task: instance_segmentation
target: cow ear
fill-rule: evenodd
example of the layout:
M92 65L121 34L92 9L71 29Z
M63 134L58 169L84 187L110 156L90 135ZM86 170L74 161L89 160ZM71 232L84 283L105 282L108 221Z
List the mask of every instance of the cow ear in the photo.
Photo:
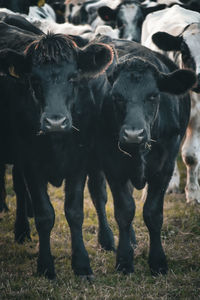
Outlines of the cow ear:
M28 73L28 65L26 59L24 55L17 52L13 50L9 49L5 49L0 51L0 72L2 72L6 74L8 74L13 77L18 78L22 76L26 73Z
M165 32L158 32L152 35L152 39L155 45L162 50L167 51L180 51L181 49L182 37L176 36L178 37L169 34Z
M116 10L114 10L107 6L103 6L98 9L98 14L103 21L115 21L116 19Z
M95 77L99 75L105 71L109 66L112 63L114 54L113 49L108 45L99 43L97 44L91 44L83 49L79 49L78 54L78 69L79 69L81 73L80 74L81 77Z
M168 74L160 73L160 75L158 81L158 87L161 92L166 92L172 94L178 95L186 93L186 92L194 86L197 80L195 73L193 71L187 70L181 69L183 70L177 70L173 72Z

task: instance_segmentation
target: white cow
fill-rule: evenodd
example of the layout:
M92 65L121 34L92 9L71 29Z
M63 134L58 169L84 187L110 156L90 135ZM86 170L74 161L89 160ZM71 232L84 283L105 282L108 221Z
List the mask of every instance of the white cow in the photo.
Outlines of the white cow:
M198 79L196 86L191 93L191 115L189 125L186 134L185 140L182 147L182 157L187 169L187 181L185 189L187 202L200 202L199 170L200 166L200 89L200 14L196 12L185 9L177 5L148 15L143 24L142 33L142 44L152 49L166 54L179 65L180 68L190 68L195 71ZM177 166L176 165L174 177L173 176L169 186L169 191L176 192L179 187L179 178L180 178Z

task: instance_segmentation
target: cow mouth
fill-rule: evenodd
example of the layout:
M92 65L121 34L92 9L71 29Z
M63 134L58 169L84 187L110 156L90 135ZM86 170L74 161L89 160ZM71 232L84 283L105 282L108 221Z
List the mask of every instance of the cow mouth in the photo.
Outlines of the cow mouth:
M118 141L118 150L127 156L130 157L134 158L134 157L136 153L145 154L151 151L152 149L152 143L156 142L156 141L151 139L148 141L146 141L139 144L133 143L126 143L119 140Z

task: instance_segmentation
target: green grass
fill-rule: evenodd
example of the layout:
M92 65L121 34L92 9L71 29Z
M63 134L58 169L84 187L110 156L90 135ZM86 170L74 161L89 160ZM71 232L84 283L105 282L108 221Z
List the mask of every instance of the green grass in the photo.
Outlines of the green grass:
M38 249L38 237L33 220L31 220L31 233L32 241L21 245L15 244L13 231L15 218L15 196L12 190L11 174L7 174L7 190L8 194L7 201L10 211L2 216L0 223L0 299L57 299L81 299L99 299L128 299L149 300L200 299L200 207L186 204L184 194L177 195L173 194L165 197L164 220L162 235L163 245L168 259L169 269L168 275L155 278L151 277L147 261L149 237L142 218L142 210L143 204L140 198L142 192L135 191L136 213L134 224L138 245L135 251L135 273L129 276L125 276L115 271L115 253L102 251L97 243L98 222L95 211L87 191L85 191L85 217L83 229L85 245L88 251L95 277L94 282L90 283L82 280L74 275L71 268L71 244L69 228L64 215L63 188L57 189L50 186L49 190L56 215L55 225L52 231L51 237L52 253L55 257L55 266L57 274L56 280L51 281L36 275L36 265ZM107 206L108 219L114 234L116 245L118 240L118 230L113 215L113 206L110 192L108 189L109 200ZM182 177L182 187L184 183Z

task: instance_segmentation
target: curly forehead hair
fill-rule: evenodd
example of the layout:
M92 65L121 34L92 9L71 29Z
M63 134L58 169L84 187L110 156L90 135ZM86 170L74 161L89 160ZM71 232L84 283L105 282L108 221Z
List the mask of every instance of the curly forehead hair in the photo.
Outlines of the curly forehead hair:
M49 63L58 63L61 61L65 60L69 62L70 62L76 57L77 51L77 46L75 42L69 37L66 35L49 33L45 35L43 35L38 39L34 41L28 46L24 52L27 58L31 59L33 64L35 65L39 65Z

